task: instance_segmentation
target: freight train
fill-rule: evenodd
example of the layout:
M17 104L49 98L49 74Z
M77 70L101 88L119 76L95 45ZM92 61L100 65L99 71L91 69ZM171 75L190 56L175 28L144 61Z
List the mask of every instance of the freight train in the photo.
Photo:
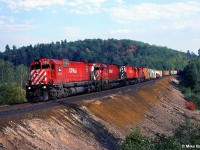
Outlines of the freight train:
M105 90L127 85L133 84L166 76L174 74L178 74L176 70L164 71L147 68L141 68L130 66L125 66L113 65L101 63L96 63L80 62L70 61L67 59L59 59L61 60L45 58L41 58L33 61L30 65L30 75L28 83L26 87L26 97L29 102L33 102L42 101L52 100L62 98L81 93L85 93Z

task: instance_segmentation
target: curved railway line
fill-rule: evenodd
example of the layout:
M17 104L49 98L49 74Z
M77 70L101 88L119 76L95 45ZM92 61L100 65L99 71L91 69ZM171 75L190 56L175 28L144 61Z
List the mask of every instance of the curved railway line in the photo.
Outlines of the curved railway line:
M131 85L123 87L117 88L99 92L91 93L80 95L73 96L61 99L53 100L44 102L34 103L27 103L12 105L4 106L0 107L0 119L3 119L9 117L13 117L17 115L22 115L28 113L35 112L41 110L47 109L48 108L52 108L56 106L69 104L83 100L91 100L93 99L111 95L111 94L124 93L131 90L131 91L135 91L139 89L148 85L150 85L158 81L159 79L157 80L152 80L138 84ZM103 98L99 100L104 100Z

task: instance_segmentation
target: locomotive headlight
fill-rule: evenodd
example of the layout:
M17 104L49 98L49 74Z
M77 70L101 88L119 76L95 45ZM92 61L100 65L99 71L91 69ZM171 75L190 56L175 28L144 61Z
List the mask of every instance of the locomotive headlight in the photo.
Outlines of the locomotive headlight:
M28 90L32 89L30 88L32 87L28 87Z
M43 89L46 89L46 86L43 86Z

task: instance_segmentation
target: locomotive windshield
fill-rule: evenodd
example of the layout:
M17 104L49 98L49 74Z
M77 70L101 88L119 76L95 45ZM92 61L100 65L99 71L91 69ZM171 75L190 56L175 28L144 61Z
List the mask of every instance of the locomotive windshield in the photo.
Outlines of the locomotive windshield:
M94 70L100 70L100 68L95 67Z
M42 69L46 69L50 68L50 65L48 64L43 64L42 67Z
M50 67L50 65L48 64L44 64L43 63L42 68L41 67L41 65L40 64L36 64L31 66L31 70L39 69L45 69L51 68ZM52 69L54 69L54 66L52 66Z
M38 64L36 64L31 66L31 70L40 69L41 69L41 67L40 63Z

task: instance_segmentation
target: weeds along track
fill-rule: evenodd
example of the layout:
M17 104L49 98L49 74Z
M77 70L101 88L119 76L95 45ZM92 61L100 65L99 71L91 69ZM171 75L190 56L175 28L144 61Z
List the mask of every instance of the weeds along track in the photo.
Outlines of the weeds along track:
M47 101L45 102L31 103L27 103L12 105L5 106L1 107L0 112L0 118L1 120L8 117L13 117L17 115L22 115L26 113L35 112L46 109L56 107L56 106L70 104L78 101L85 100L90 100L101 97L106 96L108 96L112 94L123 93L132 91L132 92L136 91L140 88L150 85L160 80L160 79L156 80L153 80L145 82L138 84L131 85L123 87L113 89L99 92L91 93L80 95L73 96L61 99ZM103 99L102 100L103 102Z

